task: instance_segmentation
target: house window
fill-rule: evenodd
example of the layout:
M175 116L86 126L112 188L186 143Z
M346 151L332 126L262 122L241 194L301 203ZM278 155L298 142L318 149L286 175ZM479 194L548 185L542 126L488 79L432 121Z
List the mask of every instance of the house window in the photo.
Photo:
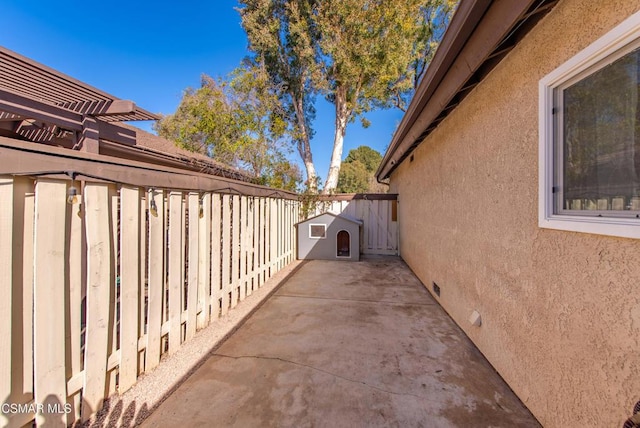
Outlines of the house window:
M325 239L326 237L326 225L324 224L310 224L309 227L309 234L310 238L315 239Z
M640 16L635 14L540 81L540 192L539 223L541 227L636 238L640 236Z

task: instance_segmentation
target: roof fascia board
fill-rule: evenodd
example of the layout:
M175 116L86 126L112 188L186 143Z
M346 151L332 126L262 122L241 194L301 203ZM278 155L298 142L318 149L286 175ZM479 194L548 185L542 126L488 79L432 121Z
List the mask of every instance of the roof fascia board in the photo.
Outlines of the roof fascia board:
M456 31L447 31L429 69L434 68L432 76L444 75L441 79L425 78L420 86L425 85L424 89L420 87L411 103L415 105L416 110L406 114L407 119L402 121L376 173L376 177L380 180L388 177L398 161L422 133L438 116L467 81L501 42L521 16L527 12L534 0L498 0L491 2L489 8L481 17L476 13L454 14L451 24L459 28L475 28L471 33ZM439 60L438 56L444 57L450 55L448 50L459 45L464 46L456 55L451 67L446 67L446 61ZM417 110L419 105L423 106L417 115ZM446 68L444 73L438 68ZM467 3L462 2L461 7ZM459 22L468 20L471 22Z

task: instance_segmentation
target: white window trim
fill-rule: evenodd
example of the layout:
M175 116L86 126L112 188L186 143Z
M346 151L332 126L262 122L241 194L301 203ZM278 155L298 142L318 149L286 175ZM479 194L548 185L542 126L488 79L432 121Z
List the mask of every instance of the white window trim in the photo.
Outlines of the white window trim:
M554 97L554 89L569 79L583 72L629 44L640 39L640 12L637 12L539 81L539 227L553 229L640 239L640 218L594 217L577 216L554 214L554 195L552 191L554 183L554 120L552 112Z
M326 239L327 233L327 225L325 224L314 224L310 223L309 226L309 238L312 239ZM322 237L313 236L311 230L312 226L322 226L324 229L324 233Z

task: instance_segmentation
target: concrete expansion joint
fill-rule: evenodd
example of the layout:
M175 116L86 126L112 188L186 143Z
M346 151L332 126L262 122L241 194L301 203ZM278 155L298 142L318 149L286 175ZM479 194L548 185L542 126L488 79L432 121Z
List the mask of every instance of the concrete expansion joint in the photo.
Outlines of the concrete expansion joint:
M393 395L404 396L409 396L421 399L428 399L428 397L415 394L394 391L385 389L368 383L363 381L348 378L326 370L306 364L293 361L278 357L261 356L253 355L247 355L235 356L217 353L212 353L211 356L234 359L254 359L272 361L279 361L285 363L292 364L300 367L304 367L333 377L345 381L356 384L359 384L371 389Z

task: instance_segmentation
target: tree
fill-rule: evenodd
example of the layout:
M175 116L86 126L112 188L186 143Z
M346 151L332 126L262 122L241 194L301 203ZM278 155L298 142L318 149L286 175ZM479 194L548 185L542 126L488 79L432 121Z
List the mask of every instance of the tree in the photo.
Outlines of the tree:
M379 165L382 160L382 155L375 150L367 146L359 146L358 148L350 150L344 162L347 163L357 161L361 162L369 173L374 173L377 169Z
M381 154L375 150L367 146L361 146L350 151L341 166L336 190L340 193L383 193L387 191L387 186L376 181L375 172L382 159Z
M313 84L313 76L316 71L313 44L317 37L312 26L312 1L260 0L240 0L240 4L245 7L239 9L243 27L247 33L251 48L256 54L256 58L263 63L274 87L278 89L278 97L284 112L283 118L288 122L292 131L292 139L305 166L307 178L306 183L309 190L313 193L318 189L318 179L309 142L313 135L311 124L315 116L313 101L317 91Z
M426 8L444 0L408 0L401 2L373 0L241 0L242 24L248 35L251 50L263 60L270 76L280 87L291 113L286 119L294 121L300 137L310 138L313 95L321 94L335 106L335 125L331 160L323 193L330 193L336 189L347 125L374 108L388 108L396 105L398 94L404 94L413 88L406 82L411 81L421 57L426 57L424 52L420 52L422 40L427 36L426 26L433 25L427 19ZM300 152L307 167L307 176L311 179L309 164L311 153L308 143L300 145L303 140L298 140Z
M229 75L227 79L214 79L206 75L202 76L201 88L196 89L188 88L185 92L178 108L174 114L162 117L154 126L158 134L175 142L183 148L205 154L223 163L247 170L259 183L295 191L300 181L300 171L286 159L289 132L277 97L272 89L270 80L258 65L244 64Z
M458 3L458 0L430 0L424 4L421 10L422 15L420 24L416 27L412 52L413 59L407 72L389 87L389 96L393 101L394 106L405 112L410 101L413 96L418 85L422 79L444 34L445 30Z
M341 166L336 190L339 193L364 193L368 192L369 186L369 177L370 173L367 170L365 165L359 161L356 160L351 162L343 162Z

